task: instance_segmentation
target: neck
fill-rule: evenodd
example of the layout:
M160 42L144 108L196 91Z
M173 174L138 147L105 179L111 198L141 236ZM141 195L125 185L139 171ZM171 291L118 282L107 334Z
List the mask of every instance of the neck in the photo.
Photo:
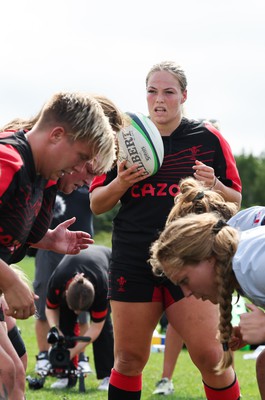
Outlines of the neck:
M162 124L156 123L156 125L162 137L163 136L170 136L179 126L183 117L181 113L179 116L172 121L169 122L165 124Z

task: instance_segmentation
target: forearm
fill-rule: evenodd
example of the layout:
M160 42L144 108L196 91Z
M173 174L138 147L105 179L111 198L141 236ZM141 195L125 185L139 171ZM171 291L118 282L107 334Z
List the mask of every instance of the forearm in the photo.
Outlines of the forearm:
M46 311L45 311L48 323L50 328L54 327L54 326L58 328L59 330L59 314L60 316L59 308L57 309L50 309L46 307Z
M240 209L242 197L241 193L237 191L232 188L225 185L217 178L216 177L216 181L212 189L213 190L217 192L221 193L221 194L225 200L226 201L233 202L238 204L238 209Z
M90 196L90 207L93 213L96 215L106 212L112 209L119 201L128 188L128 187L124 188L119 185L117 178L106 186L98 187L94 189Z
M53 230L49 229L48 230L41 240L39 242L31 244L31 247L35 248L40 249L50 250L53 249L54 245L52 238L52 231Z
M85 337L89 337L92 339L88 342L77 342L76 346L72 349L70 351L70 355L71 359L76 355L83 351L88 344L90 344L96 340L100 334L104 325L105 321L98 323L92 322L90 326L84 334Z

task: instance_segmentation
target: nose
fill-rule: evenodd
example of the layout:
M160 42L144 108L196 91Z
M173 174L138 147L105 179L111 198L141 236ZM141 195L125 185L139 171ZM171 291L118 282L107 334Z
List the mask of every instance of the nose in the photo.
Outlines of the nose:
M84 180L84 184L88 186L90 185L94 178L94 175L89 174L89 176L87 176Z
M86 161L83 161L73 167L73 169L74 171L79 173L82 172L82 171L84 168L86 164Z
M156 102L159 103L163 103L164 102L164 98L162 94L158 93L156 98Z

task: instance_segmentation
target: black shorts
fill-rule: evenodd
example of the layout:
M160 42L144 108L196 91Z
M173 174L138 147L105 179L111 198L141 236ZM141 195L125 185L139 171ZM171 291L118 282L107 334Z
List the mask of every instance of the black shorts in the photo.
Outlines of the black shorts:
M168 279L164 277L156 277L150 268L137 268L126 266L126 268L120 265L112 264L109 273L109 288L108 299L113 300L127 302L162 302L164 309L165 309L172 304L180 300L184 297L183 293L180 287L174 284Z

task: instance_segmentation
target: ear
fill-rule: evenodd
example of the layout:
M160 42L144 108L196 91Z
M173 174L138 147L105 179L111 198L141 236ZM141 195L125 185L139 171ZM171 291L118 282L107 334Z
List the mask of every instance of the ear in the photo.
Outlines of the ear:
M210 265L210 266L214 267L216 262L216 257L215 256L211 256L208 260L208 261Z
M56 144L58 142L63 138L65 137L66 133L64 128L60 126L56 127L54 127L50 132L50 138L52 142L52 143Z
M181 104L185 103L185 102L187 99L187 90L186 90L182 93L182 97Z

